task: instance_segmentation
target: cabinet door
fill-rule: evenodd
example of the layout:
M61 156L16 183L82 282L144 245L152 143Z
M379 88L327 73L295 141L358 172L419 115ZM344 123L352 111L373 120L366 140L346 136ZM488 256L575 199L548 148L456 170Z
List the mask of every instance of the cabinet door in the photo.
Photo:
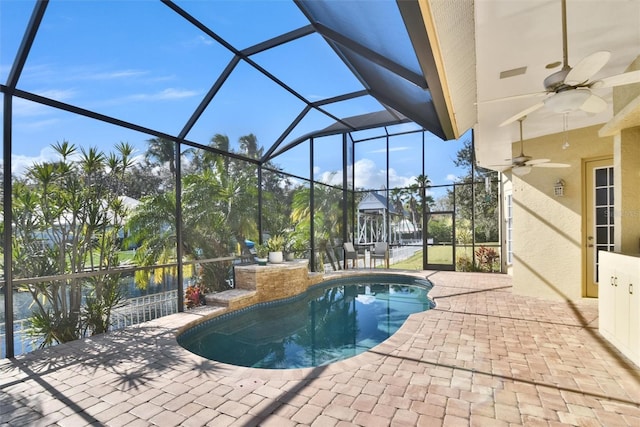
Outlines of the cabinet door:
M598 296L599 300L598 304L599 308L599 331L609 339L611 339L615 332L615 312L616 314L615 301L614 271L609 262L601 262L600 265L598 289ZM601 251L600 255L601 259L604 258Z
M629 307L629 292L628 281L629 273L623 268L617 268L614 272L615 305L615 335L621 346L628 349L629 343L630 318ZM627 352L621 349L625 353Z
M629 266L629 273L627 277L628 281L627 291L629 292L629 348L632 354L632 358L635 363L640 366L640 283L640 262L636 262L636 266Z

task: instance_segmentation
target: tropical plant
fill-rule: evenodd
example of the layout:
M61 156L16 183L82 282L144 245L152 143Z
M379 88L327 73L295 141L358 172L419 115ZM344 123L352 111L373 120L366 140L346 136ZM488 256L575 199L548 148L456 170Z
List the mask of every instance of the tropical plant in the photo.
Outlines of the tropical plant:
M330 261L334 270L338 269L337 265L333 263L333 258L330 253L332 242L342 235L342 191L326 185L316 184L313 191L315 209L313 218L315 245L317 252L318 269L323 270L325 259ZM311 193L309 187L302 186L294 191L291 218L295 228L294 237L307 242L311 233L311 216L310 201Z
M66 141L52 145L60 160L53 162L37 163L28 168L23 179L18 179L13 187L13 217L14 223L13 246L14 274L16 278L34 278L106 270L118 265L118 254L120 250L120 239L127 211L120 197L124 177L131 166L132 147L125 143L117 144L113 153L106 154L96 148L81 149ZM32 334L42 337L43 346L77 339L84 334L95 334L104 332L109 328L111 311L123 297L119 285L119 275L107 274L84 278L73 276L45 281L34 281L21 287L33 296Z
M206 150L190 151L193 168L182 176L182 253L187 260L204 259L226 256L235 250L236 241L243 247L242 253L247 251L244 241L257 235L257 167L253 164ZM142 200L142 204L136 211L129 222L132 237L139 246L135 259L140 265L151 266L160 263L176 262L176 207L174 191L166 191L161 194ZM207 263L202 266L203 282L210 291L227 289L227 268L219 263ZM224 135L216 134L212 139L212 149L221 150L228 146L228 140ZM137 273L137 285L144 286L151 279L150 271Z
M456 261L456 271L465 272L469 272L476 271L476 269L472 261L468 256L464 255L463 256L459 256Z
M248 157L253 158L258 158L262 157L263 152L263 148L259 147L257 138L254 134L250 134L245 136L240 137L239 140L240 152Z
M263 259L267 258L269 251L269 247L265 244L256 244L254 247L256 251L256 256L261 259Z
M421 174L415 178L415 183L411 184L409 188L410 190L410 195L408 203L408 210L411 215L411 219L415 229L420 229L424 230L423 223L422 223L424 211L429 212L434 203L433 197L427 193L427 189L431 186L431 179L426 175Z
M489 272L493 272L496 263L499 259L499 254L494 248L482 246L475 250L476 259L478 266L478 271Z
M199 286L191 285L186 288L185 293L185 304L187 308L191 308L202 305L202 299L203 295Z
M289 238L288 243L285 250L289 253L293 254L294 258L305 258L307 253L309 249L309 241L305 238L294 232L291 232Z
M145 154L145 159L149 162L154 162L161 165L168 165L168 169L171 175L175 175L176 168L175 163L176 153L175 155L176 145L174 141L163 138L152 138L147 140L148 144L147 150Z
M469 220L474 219L474 239L484 242L495 242L499 239L498 194L498 173L484 168L475 167L475 157L470 139L466 140L457 154L454 165L465 169L466 174L459 178L455 187L455 192L449 189L448 194L451 205L456 205L457 218Z
M284 251L285 247L285 239L283 235L281 234L275 234L268 239L266 243L267 248L271 252L277 252Z

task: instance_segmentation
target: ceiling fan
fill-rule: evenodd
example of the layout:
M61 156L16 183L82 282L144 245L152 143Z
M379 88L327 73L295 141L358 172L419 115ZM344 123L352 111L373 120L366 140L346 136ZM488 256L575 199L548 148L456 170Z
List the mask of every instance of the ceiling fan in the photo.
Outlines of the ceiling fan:
M606 101L593 93L590 89L612 87L640 82L640 70L633 71L612 76L597 80L592 80L593 76L605 66L610 57L610 52L604 51L599 51L592 54L583 59L573 68L568 65L566 0L562 0L563 68L544 79L545 91L536 93L508 97L501 100L531 97L546 95L544 100L519 112L502 122L499 126L505 126L543 107L547 108L556 113L567 113L580 110L590 113L599 113L607 107Z
M495 165L491 165L488 167L507 167L505 170L511 169L513 174L519 176L523 176L531 172L533 167L552 168L561 168L570 167L570 164L558 163L551 163L549 159L534 159L530 156L524 155L523 141L522 123L527 116L524 116L517 119L519 121L520 133L520 154L517 156L511 159L511 164Z

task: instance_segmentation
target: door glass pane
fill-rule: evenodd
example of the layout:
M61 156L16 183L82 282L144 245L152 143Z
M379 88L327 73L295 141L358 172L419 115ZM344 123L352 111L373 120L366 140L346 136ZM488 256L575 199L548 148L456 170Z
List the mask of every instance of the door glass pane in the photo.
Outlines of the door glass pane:
M599 227L598 226L596 235L597 237L597 241L600 242L606 242L607 240L608 231L607 228L603 227Z
M606 168L602 168L604 169L597 169L595 172L595 182L597 187L606 186L607 184L607 173Z
M614 189L613 184L613 166L599 168L594 170L595 196L595 216L596 220L595 229L595 242L597 250L610 251L614 250L614 242L613 238L614 232L614 211L613 202L614 198L613 193ZM598 262L596 253L594 269L596 273L596 283L598 280Z
M446 265L453 265L454 261L453 252L453 239L454 235L453 218L453 213L432 213L427 215L427 264Z
M596 208L596 224L599 225L603 225L608 223L608 209L606 208Z

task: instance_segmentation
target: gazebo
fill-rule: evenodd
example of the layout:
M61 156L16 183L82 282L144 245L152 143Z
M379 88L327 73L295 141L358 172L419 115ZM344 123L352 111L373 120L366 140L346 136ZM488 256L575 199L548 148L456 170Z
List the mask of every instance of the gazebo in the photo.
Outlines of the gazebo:
M357 214L357 244L368 244L376 242L394 242L399 240L399 228L392 225L397 222L401 222L403 218L403 212L398 212L393 205L388 203L388 199L385 196L375 192L370 192L362 199L358 205Z

